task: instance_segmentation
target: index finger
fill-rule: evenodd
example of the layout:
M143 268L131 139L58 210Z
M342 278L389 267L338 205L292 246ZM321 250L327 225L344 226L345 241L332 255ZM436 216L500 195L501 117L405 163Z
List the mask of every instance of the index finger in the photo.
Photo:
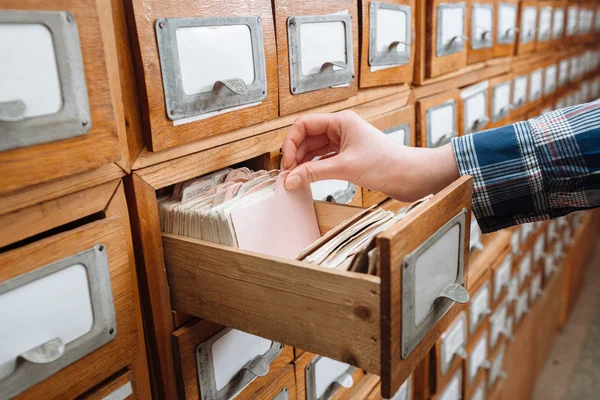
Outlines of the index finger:
M293 123L282 144L282 153L283 153L281 165L284 170L295 166L296 156L298 149L307 136L311 136L327 134L331 142L339 143L339 127L337 114L313 114L300 117Z

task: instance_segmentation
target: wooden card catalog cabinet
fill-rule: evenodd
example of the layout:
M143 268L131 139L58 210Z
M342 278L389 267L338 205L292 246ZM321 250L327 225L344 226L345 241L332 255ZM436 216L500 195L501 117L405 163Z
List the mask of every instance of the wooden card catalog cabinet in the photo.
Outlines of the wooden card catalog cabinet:
M270 1L260 0L249 3L240 0L225 2L187 2L184 7L176 0L162 1L154 0L148 1L132 0L132 6L137 35L135 43L139 45L141 68L144 81L141 85L145 119L148 141L147 145L151 151L159 151L268 120L276 117L278 100L275 40Z
M462 311L458 316L442 335L436 344L435 353L435 361L436 375L434 392L438 393L442 391L452 377L452 372L460 365L467 356L466 350L468 333L466 312Z
M558 63L553 61L544 68L543 89L543 95L548 96L552 95L557 89L558 72Z
M468 53L467 18L467 2L463 1L449 0L432 0L432 7L427 9L428 27L428 31L430 35L427 39L427 54L429 59L427 61L428 68L427 77L432 78L452 72L466 66Z
M488 114L488 96L489 82L485 81L464 89L460 93L462 108L462 134L465 135L475 133L484 129L485 129L490 121Z
M375 1L364 0L360 2L362 7L361 34L360 87L369 87L393 84L412 83L415 53L415 12L414 5L416 0L403 0Z
M470 31L469 37L468 64L487 60L493 57L494 53L494 42L495 0L476 0L470 4L470 26L468 27Z
M334 270L297 261L271 257L170 234L162 234L165 262L173 310L182 312L266 338L276 338L283 342L381 376L383 397L388 398L397 391L415 367L428 353L446 327L460 311L452 305L468 301L466 285L471 196L471 178L461 178L427 202L409 212L403 219L379 235L375 242L379 255L375 269L380 272L379 276ZM316 202L315 207L328 207L326 226L334 226L359 210L345 206ZM240 266L244 266L245 280L238 279ZM286 323L279 323L283 315ZM300 292L303 300L298 302Z
M499 127L507 124L509 115L511 109L512 93L512 75L503 75L489 80L489 107L490 123L489 128Z
M522 74L514 76L513 81L512 101L511 108L512 110L511 117L516 117L526 111L525 106L527 104L527 100L529 84L529 74Z
M538 11L537 2L529 1L524 1L520 3L520 9L519 30L520 28L517 50L517 54L524 54L535 50L537 31Z
M181 399L224 400L233 398L250 399L268 382L272 380L293 358L292 348L261 337L237 330L223 327L209 321L195 320L185 325L172 334L174 347L178 353L176 357L179 362L175 364L179 370L177 374L179 394Z
M299 3L291 0L275 0L274 7L278 54L280 115L286 115L320 105L345 99L356 94L357 88L357 80L355 76L358 66L358 17L356 0L330 1L325 2L311 1Z
M112 101L116 99L115 86L119 83L112 80L115 65L105 62L113 56L106 54L115 48L112 43L104 43L104 36L112 27L112 21L103 14L99 15L96 0L86 0L76 3L64 0L41 4L37 2L3 1L0 11L0 101L0 174L3 178L0 194L92 169L120 159L118 131L115 107Z
M460 93L458 89L453 89L440 94L424 98L417 101L417 114L419 130L419 134L417 138L418 146L432 148L441 146L450 142L452 138L458 136L460 131L459 106L459 97Z
M539 3L539 12L538 25L537 38L536 51L544 50L549 48L551 44L552 37L553 3L548 1Z
M494 55L495 57L506 56L510 56L514 54L518 31L517 22L519 4L517 0L501 0L496 3L496 27Z
M565 24L566 14L565 10L564 3L559 3L554 5L552 17L552 33L551 37L552 41L552 45L560 45L562 42L565 35Z

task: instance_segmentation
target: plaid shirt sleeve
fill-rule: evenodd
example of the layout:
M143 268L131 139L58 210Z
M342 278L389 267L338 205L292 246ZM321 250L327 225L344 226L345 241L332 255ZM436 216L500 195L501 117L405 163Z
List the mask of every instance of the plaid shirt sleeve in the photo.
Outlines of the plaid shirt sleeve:
M529 120L507 126L453 139L452 144L460 174L473 176L473 211L483 232L487 233L517 224L559 217L574 211L600 206L600 100L591 103L560 109Z

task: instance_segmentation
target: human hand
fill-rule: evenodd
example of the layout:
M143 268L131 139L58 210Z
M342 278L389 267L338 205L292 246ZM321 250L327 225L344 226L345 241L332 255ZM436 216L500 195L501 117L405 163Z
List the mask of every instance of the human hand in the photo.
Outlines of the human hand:
M428 194L437 192L459 177L458 170L451 146L447 145L436 149L417 148L404 146L394 141L382 132L365 121L357 114L348 110L335 113L309 115L298 118L291 127L282 145L283 156L281 164L282 169L291 170L286 180L286 188L291 189L321 180L334 179L349 181L362 187L382 192L400 201L414 201ZM313 161L316 156L327 156L318 160Z

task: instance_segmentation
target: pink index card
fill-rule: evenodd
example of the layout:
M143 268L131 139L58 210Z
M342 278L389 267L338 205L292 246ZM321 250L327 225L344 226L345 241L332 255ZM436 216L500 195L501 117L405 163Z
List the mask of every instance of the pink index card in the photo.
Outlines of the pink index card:
M239 248L250 251L291 259L295 259L300 253L304 249L320 238L320 232L317 221L311 191L308 185L292 190L285 189L282 178L276 184L274 194L256 203L230 213L238 243Z

